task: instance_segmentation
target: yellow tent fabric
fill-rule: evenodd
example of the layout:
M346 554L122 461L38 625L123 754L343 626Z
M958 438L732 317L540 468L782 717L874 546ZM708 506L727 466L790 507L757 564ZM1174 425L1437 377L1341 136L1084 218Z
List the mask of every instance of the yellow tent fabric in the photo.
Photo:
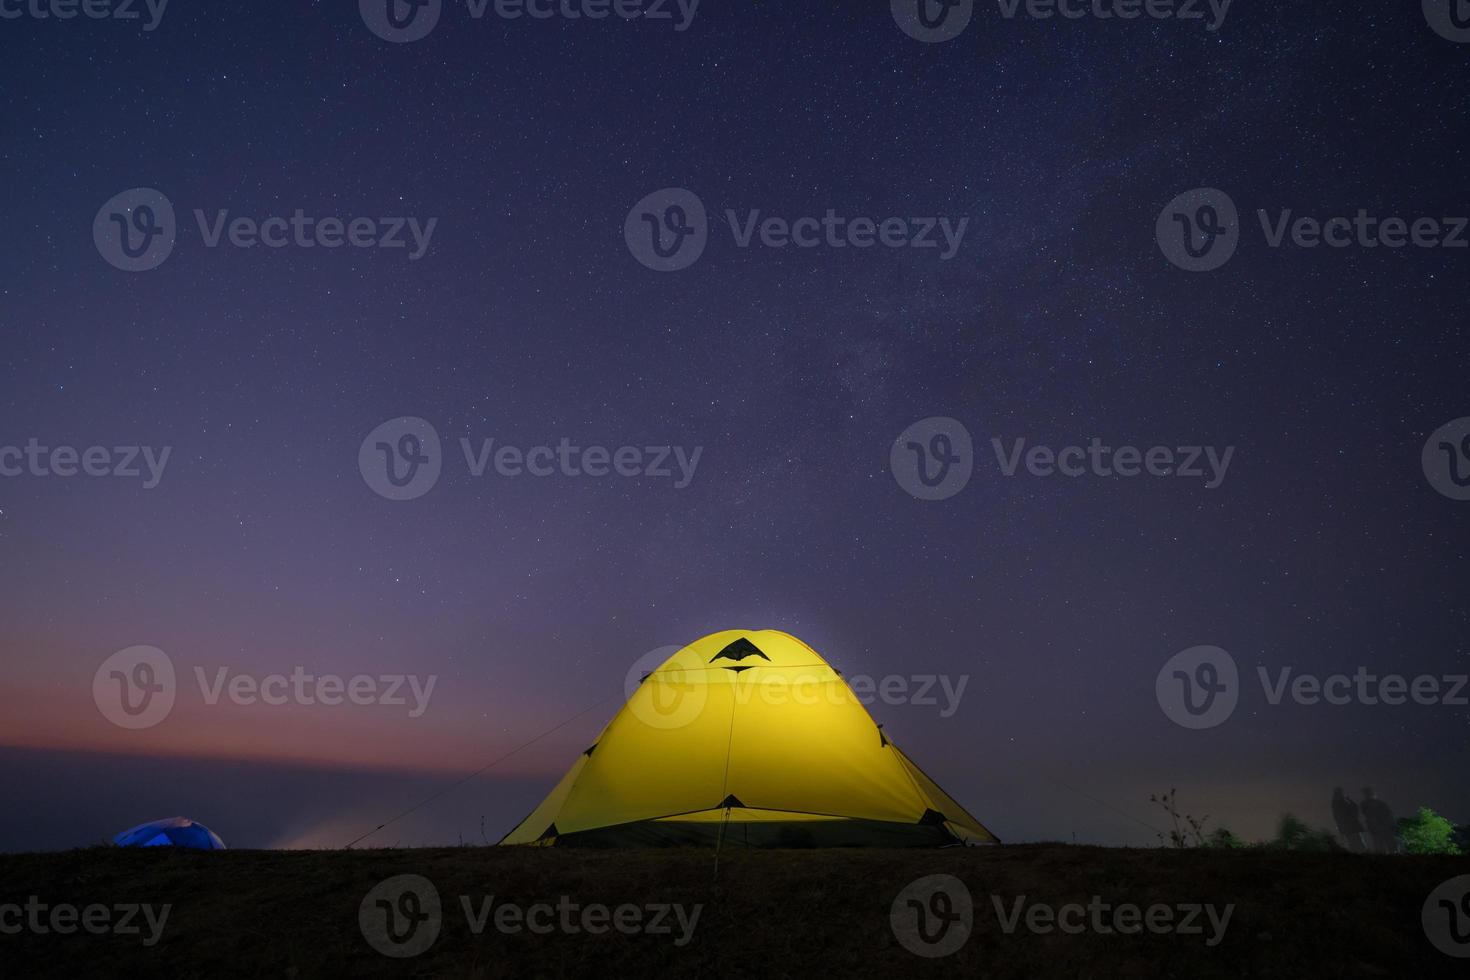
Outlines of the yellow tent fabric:
M998 843L998 839L923 773L888 740L839 674L808 645L785 632L732 630L711 634L681 649L641 682L623 707L534 812L505 837L501 844L619 846L723 843L727 846L919 846L952 843Z

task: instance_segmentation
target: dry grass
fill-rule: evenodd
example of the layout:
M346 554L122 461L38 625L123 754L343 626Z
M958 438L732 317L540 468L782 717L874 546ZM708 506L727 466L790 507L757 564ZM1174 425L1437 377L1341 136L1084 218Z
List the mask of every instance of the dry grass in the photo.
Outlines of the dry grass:
M1470 858L1402 858L1250 852L1133 850L1028 844L1002 848L923 851L726 851L716 881L709 851L592 851L471 848L421 850L211 853L93 849L54 854L0 856L0 905L36 895L48 903L169 903L174 906L160 943L147 949L136 936L0 934L0 976L299 977L454 976L892 976L949 973L990 978L1077 977L1464 977L1465 962L1436 952L1420 931L1420 907L1431 890L1448 877L1470 873ZM1003 933L989 896L1062 905L1098 895L1111 902L1235 904L1224 942L1208 949L1203 937ZM458 903L460 894L528 905L569 896L580 903L705 905L690 943L680 949L669 935L471 933ZM975 931L961 951L944 960L917 959L898 944L889 926L889 907L900 890L919 876L943 872L961 877L975 897ZM444 900L444 929L430 951L410 960L387 959L369 947L358 926L359 903L377 882L402 873L430 878Z

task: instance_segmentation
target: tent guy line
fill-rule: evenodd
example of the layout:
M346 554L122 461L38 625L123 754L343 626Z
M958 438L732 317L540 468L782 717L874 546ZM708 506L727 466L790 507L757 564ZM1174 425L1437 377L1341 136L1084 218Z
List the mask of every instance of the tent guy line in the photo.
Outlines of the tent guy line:
M544 731L489 762L480 768L429 796L345 845L345 849L350 849L362 841L466 784L495 766L603 705L618 695L612 694L584 708L551 728Z

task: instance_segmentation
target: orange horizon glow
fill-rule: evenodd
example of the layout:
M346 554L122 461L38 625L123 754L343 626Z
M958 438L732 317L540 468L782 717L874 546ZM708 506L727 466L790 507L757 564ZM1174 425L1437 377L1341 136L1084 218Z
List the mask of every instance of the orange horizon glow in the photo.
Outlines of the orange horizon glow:
M0 748L135 757L169 758L382 773L468 775L524 744L529 736L511 735L505 722L494 732L465 733L449 719L409 718L386 710L338 707L204 705L181 702L166 720L154 728L132 731L113 726L89 703L79 707L75 697L58 697L54 692L11 688L0 703ZM575 729L563 736L571 741L548 740L493 766L494 775L555 779L565 768L581 734ZM523 724L514 726L523 733L535 730Z

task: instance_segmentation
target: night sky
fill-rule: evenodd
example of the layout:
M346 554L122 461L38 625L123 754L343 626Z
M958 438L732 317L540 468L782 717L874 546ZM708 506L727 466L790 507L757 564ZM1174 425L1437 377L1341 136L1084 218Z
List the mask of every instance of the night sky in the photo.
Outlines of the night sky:
M525 814L614 712L638 658L724 628L779 628L801 637L847 674L970 677L958 710L876 703L870 709L898 744L1003 839L1155 843L1149 794L1177 786L1185 808L1258 839L1284 810L1326 825L1331 788L1373 786L1402 814L1426 804L1462 823L1470 818L1470 706L1268 703L1255 673L1470 673L1465 584L1470 505L1435 491L1420 461L1429 434L1470 412L1465 248L1270 247L1256 211L1314 218L1469 215L1470 48L1431 31L1418 2L1235 3L1217 31L1203 21L1010 19L985 2L958 39L926 44L903 33L885 2L704 2L686 31L674 21L475 19L455 0L423 40L391 44L370 32L354 4L173 0L160 22L0 18L0 166L7 233L0 237L0 446L172 447L162 479L0 476L0 759L8 788L0 850L77 846L176 812L209 824L232 846L338 846L593 705L592 710L372 840L410 845L496 838ZM437 676L421 718L398 706L205 704L192 673L289 674L298 665L313 673ZM990 443L1085 447L1094 436L1110 446L1235 447L1226 479L1003 476ZM739 247L724 214L969 219L959 249ZM693 478L470 475L459 443L702 448ZM427 249L207 246L195 213L437 220ZM1171 656L1201 644L1229 651L1245 683L1232 718L1207 731L1180 728L1160 708L1154 680ZM142 644L166 651L182 680L168 719L136 732L110 723L93 700L93 676L109 655ZM127 273L105 262L91 232L100 207L129 188L157 188L177 210L177 244L153 271ZM1195 187L1224 190L1239 210L1238 252L1209 273L1176 268L1154 236L1164 206ZM400 416L426 419L442 441L442 477L417 500L386 500L365 482L358 453L369 433ZM919 500L896 481L889 452L901 432L931 416L957 419L973 438L973 476L947 500ZM708 210L706 251L680 272L645 268L623 237L631 208L663 188L687 188Z

